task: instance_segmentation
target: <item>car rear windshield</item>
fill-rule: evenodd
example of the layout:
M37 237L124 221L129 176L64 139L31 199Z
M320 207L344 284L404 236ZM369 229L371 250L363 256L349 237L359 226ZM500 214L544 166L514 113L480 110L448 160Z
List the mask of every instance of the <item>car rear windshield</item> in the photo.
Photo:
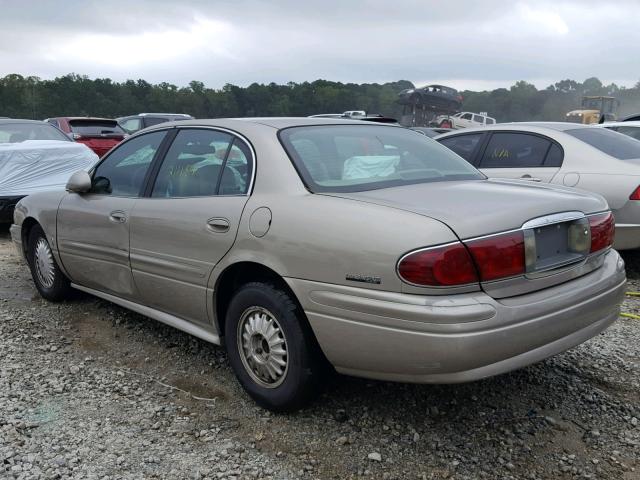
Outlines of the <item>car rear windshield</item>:
M52 140L71 141L66 135L51 125L43 122L44 123L14 123L0 124L0 143L19 143L28 140Z
M478 180L486 177L464 160L445 147L417 132L404 128L379 125L332 125L328 126L309 126L286 128L279 133L281 141L306 185L313 192L355 192L420 183L456 180Z
M582 128L567 130L565 132L599 150L604 153L621 160L635 159L640 158L640 141L634 139L620 133L611 131L605 128L591 127Z
M99 120L82 119L78 120L70 120L69 123L72 132L81 135L91 136L92 135L104 135L115 134L124 135L125 131L121 128L115 120L112 121L108 120Z

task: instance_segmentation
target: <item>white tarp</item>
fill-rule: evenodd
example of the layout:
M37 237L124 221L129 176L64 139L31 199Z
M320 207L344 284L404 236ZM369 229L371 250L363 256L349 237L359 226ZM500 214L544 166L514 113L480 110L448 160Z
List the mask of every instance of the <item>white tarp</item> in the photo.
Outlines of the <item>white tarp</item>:
M397 155L374 155L370 156L354 156L347 159L344 164L342 180L353 179L370 179L376 177L386 177L392 175L395 171L400 159Z
M0 196L15 196L26 195L40 191L53 190L64 188L70 176L75 172L82 169L89 170L98 160L98 156L85 145L78 143L53 140L28 140L20 143L0 143Z

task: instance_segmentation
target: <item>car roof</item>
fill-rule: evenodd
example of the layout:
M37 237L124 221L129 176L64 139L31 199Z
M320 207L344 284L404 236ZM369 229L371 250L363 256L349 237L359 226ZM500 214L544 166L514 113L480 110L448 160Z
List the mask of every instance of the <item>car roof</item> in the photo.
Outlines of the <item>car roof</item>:
M605 127L609 127L613 126L618 127L618 126L633 127L640 127L640 121L620 121L618 122L606 122L601 124L597 124L598 126Z
M18 123L35 124L44 124L46 123L40 120L22 119L4 118L6 119L0 119L0 125L5 124L14 124Z
M280 129L297 126L330 125L352 124L353 125L369 125L373 126L380 125L393 126L388 124L382 124L375 122L364 122L359 119L351 119L345 118L337 119L333 118L289 117L250 117L248 118L227 118L205 119L183 120L159 124L158 127L174 125L212 126L229 127L237 126L243 124L250 123L268 126L273 128Z
M59 119L63 119L68 121L77 120L101 121L113 121L115 122L116 120L111 118L93 117L71 116L73 117L51 117L46 120Z
M454 130L438 136L437 138L444 138L450 136L469 133L479 133L498 130L506 131L510 130L517 131L522 131L536 133L545 133L549 134L549 130L558 132L562 132L579 128L592 128L594 126L575 123L565 122L513 122L509 123L500 123L487 125L483 127L476 127Z

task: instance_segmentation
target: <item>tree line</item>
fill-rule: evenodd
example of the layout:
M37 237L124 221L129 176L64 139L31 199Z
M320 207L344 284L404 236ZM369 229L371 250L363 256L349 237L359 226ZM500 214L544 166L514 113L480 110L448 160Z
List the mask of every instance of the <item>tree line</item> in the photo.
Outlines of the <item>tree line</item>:
M39 119L58 116L98 116L110 118L143 112L160 112L187 113L199 118L259 116L304 116L323 113L340 113L347 110L360 110L400 118L404 108L397 103L397 95L401 90L415 87L411 82L403 80L381 84L375 83L356 84L321 80L281 85L273 83L265 84L254 83L246 87L228 84L219 89L209 88L199 81L191 81L188 86L181 87L165 82L153 84L141 79L117 82L107 78L92 79L84 75L70 74L48 80L32 76L9 74L0 79L0 116ZM462 91L464 111L487 112L500 122L544 120L563 120L566 112L579 108L582 95L613 95L621 101L621 115L640 112L640 81L630 89L613 84L605 85L593 76L581 83L573 80L562 80L541 90L526 81L519 81L509 88L500 88L490 91Z

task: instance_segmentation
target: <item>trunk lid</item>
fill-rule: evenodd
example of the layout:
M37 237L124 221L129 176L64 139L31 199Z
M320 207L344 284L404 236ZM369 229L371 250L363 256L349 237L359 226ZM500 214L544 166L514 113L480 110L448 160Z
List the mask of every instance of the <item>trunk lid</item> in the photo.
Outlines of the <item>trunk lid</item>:
M565 187L524 181L503 179L487 179L489 180L435 182L353 193L333 193L329 195L377 204L399 209L430 217L445 223L463 240L519 228L529 220L550 214L573 211L577 211L589 214L607 210L608 206L604 198L598 195Z

